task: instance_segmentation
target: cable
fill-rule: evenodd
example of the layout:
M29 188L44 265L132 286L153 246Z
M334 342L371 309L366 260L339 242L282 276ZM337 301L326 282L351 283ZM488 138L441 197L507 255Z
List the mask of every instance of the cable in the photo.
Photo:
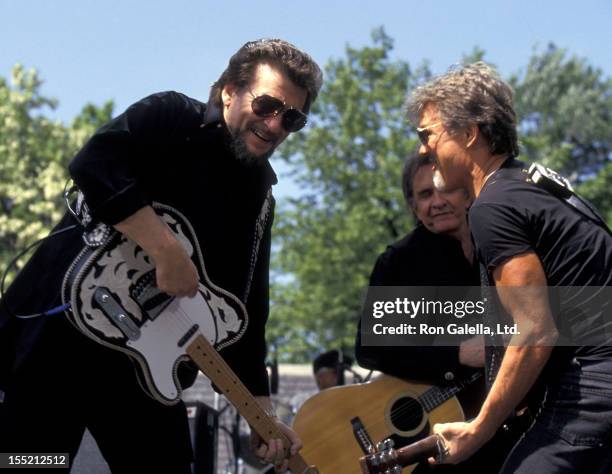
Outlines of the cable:
M15 315L10 309L6 300L5 293L5 282L11 268L16 265L17 261L25 254L35 247L39 245L46 240L50 238L74 229L80 227L80 224L74 224L51 233L29 245L12 259L3 272L0 282L0 300L4 309L9 316L22 319L31 319L37 317L56 314L62 312L70 306L69 304L65 304L40 313L25 315Z

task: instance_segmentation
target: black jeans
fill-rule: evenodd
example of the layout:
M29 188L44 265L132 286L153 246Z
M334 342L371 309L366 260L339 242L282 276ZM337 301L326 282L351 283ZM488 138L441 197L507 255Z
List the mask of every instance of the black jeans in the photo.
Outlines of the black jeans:
M574 359L569 369L565 370L557 382L549 384L544 400L532 426L519 441L510 454L502 469L502 474L540 474L585 473L602 474L611 472L612 462L612 361L607 361L596 364L581 364L580 360Z
M21 369L8 380L4 402L0 404L0 452L43 453L69 453L71 463L79 446L85 427L89 429L113 473L131 473L150 472L189 474L191 470L192 452L185 406L182 402L174 406L165 406L146 395L139 385L131 362L125 354L103 347L80 334L61 316L53 316L51 320L45 322L41 338Z

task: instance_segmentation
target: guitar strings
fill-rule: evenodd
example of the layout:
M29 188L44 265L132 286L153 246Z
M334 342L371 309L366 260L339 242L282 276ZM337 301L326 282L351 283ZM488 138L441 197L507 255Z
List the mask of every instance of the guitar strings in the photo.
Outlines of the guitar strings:
M432 392L433 386L415 398L421 409L418 413L407 404L402 404L397 408L391 409L388 415L373 423L368 424L369 429L374 431L383 426L387 426L387 418L399 418L413 426L419 424L423 417L427 417L428 411L421 405L436 404L444 398L444 393L440 390ZM242 398L242 410L248 410L251 403L261 410L260 416L260 423L267 419L261 417L265 412L245 386L236 376L227 364L215 350L218 358L208 352L207 356L217 359L213 361L216 366L217 375L232 383L235 393L232 398ZM195 323L179 304L175 313L169 318L165 318L166 326L178 337L183 335L192 328ZM346 427L338 427L331 430L326 430L327 435L319 437L317 442L310 444L313 448L326 444L328 439L335 437L339 433L348 429L352 430L352 425L347 421ZM209 343L208 339L202 332L198 331ZM212 380L209 375L205 374L208 378ZM269 429L264 427L261 429Z
M422 411L417 413L406 405L401 405L398 408L389 410L389 416L384 416L371 423L363 427L371 437L371 432L386 428L389 432L387 436L394 434L393 423L389 428L387 422L388 418L400 417L414 427L419 425L423 417L427 418L431 411L449 398L444 399L435 397L442 391L436 387L432 387L415 398L422 405L425 398L429 399L433 398L437 402L429 412L425 407L421 406ZM327 444L329 439L335 438L340 433L348 431L354 433L352 425L347 418L347 424L333 428L325 430L326 434L323 436L318 436L316 441L309 444L309 449L319 448ZM374 444L382 440L373 440Z
M283 433L279 429L276 424L259 404L254 397L221 356L209 342L197 355L205 356L209 358L211 366L216 366L217 376L212 376L206 373L204 374L222 390L223 383L215 382L214 378L222 378L233 384L233 394L224 390L224 394L234 405L238 409L237 405L241 405L243 412L248 411L252 419L247 421L261 431L257 432L275 432L274 435L282 439L287 448L291 445L289 438ZM184 318L183 324L192 328L193 322L190 316L186 312L179 308L177 313ZM206 340L206 337L201 332L198 334ZM299 462L297 459L291 462Z

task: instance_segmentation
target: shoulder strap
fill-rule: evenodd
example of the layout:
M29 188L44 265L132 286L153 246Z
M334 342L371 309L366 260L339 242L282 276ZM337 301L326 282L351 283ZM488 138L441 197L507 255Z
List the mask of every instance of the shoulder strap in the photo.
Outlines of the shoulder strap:
M498 373L505 350L504 342L500 335L496 333L485 335L485 373L487 390L490 389ZM500 317L496 293L494 286L490 280L488 272L484 264L479 262L482 298L486 301L486 311L485 318L488 324L494 325L502 322Z
M535 185L561 200L575 211L579 213L612 235L612 231L608 226L603 218L592 204L587 200L577 194L567 179L553 170L537 163L532 163L528 169L518 168L504 168L499 170L500 175L511 179L517 179L533 185Z

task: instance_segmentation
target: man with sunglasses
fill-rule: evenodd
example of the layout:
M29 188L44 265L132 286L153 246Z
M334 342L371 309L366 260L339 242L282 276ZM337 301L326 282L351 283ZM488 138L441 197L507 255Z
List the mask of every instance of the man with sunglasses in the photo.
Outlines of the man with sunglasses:
M203 252L205 267L211 282L243 300L249 316L247 330L239 341L221 352L226 361L267 411L271 412L266 367L265 325L268 315L269 264L274 203L270 188L277 181L268 159L280 143L306 125L306 115L322 84L322 72L310 56L283 40L260 40L247 43L230 59L228 67L212 87L208 104L175 92L157 93L141 100L98 130L70 163L70 173L85 198L93 220L111 225L139 244L154 261L157 287L169 295L194 296L198 287L198 270L176 237L154 212L151 203L159 202L178 209L190 221ZM0 375L0 452L69 453L72 461L85 428L89 429L113 472L189 473L192 453L184 403L169 407L149 398L139 386L128 357L95 343L73 329L62 315L22 320L9 315L39 313L61 304L60 289L64 273L83 246L82 229L69 231L44 242L16 278L3 301L10 311L0 310L0 338L7 341L6 373ZM286 455L279 439L264 444L254 435L256 453L279 470L286 470ZM188 365L180 365L179 376L184 387L194 382L196 371ZM301 446L295 433L279 421L279 426L292 441L291 454ZM58 228L75 224L74 218L67 212Z
M432 155L436 164L436 185L443 188L466 187L476 198L468 214L485 291L489 295L490 322L514 324L517 330L508 341L494 335L488 342L486 368L490 391L477 417L470 422L441 424L434 427L446 449L441 454L442 462L454 464L469 457L492 436L539 380L546 385L546 393L537 410L535 421L511 451L502 468L501 473L540 473L609 472L612 465L612 307L608 286L612 286L612 234L595 210L577 195L558 176L543 168L528 172L515 158L518 154L516 122L511 89L492 68L481 62L454 69L416 89L408 101L408 110L422 140L421 153Z
M417 222L416 228L398 241L390 245L377 259L370 277L369 286L411 287L474 287L480 285L479 272L474 257L467 215L472 199L465 188L439 190L433 184L432 158L428 155L415 152L406 159L402 175L402 189L406 206L413 214ZM411 381L424 381L443 388L467 380L484 367L484 346L482 336L468 336L456 346L434 345L435 336L419 336L420 346L362 345L361 320L358 326L355 351L360 366ZM471 458L455 466L431 466L425 460L414 467L414 473L443 472L450 474L497 472L518 435L516 430L499 434ZM477 413L484 396L484 380L479 379L464 387L457 395L467 419Z

